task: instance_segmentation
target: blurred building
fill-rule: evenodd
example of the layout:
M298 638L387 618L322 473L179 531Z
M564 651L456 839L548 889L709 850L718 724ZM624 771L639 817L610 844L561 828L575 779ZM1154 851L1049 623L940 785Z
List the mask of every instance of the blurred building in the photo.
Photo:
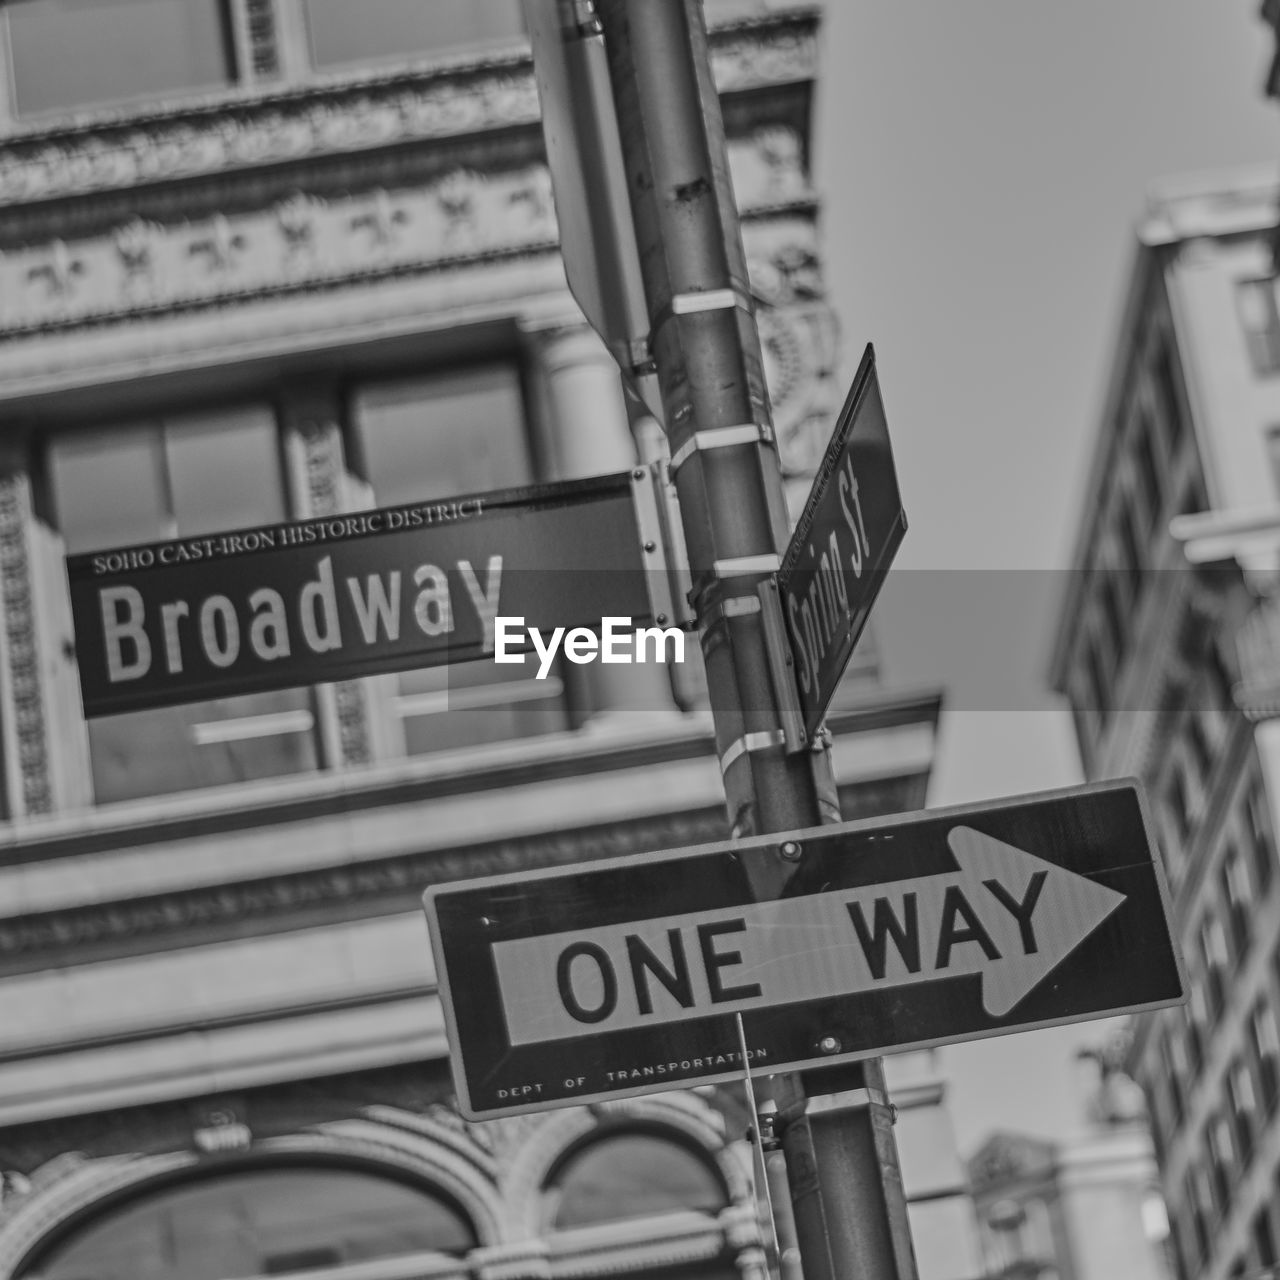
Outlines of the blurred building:
M1276 592L1280 579L1280 319L1268 237L1276 216L1275 174L1264 171L1186 181L1156 193L1142 227L1109 380L1052 662L1052 682L1069 700L1088 777L1138 775L1146 784L1188 976L1190 1002L1139 1019L1129 1065L1146 1092L1181 1276L1214 1280L1273 1267L1280 1242L1280 1035L1280 892L1275 839L1280 788L1280 629Z
M885 1058L886 1078L896 1110L896 1135L920 1280L983 1280L985 1276L974 1204L965 1165L960 1156L947 1099L948 1083L943 1052L926 1050Z
M759 1273L762 1256L736 1090L703 1089L476 1125L456 1113L419 894L441 880L697 843L726 835L721 776L695 680L615 679L573 668L543 685L462 667L83 720L62 556L71 552L626 469L637 457L614 367L565 289L529 54L515 0L25 0L0 11L0 1280L166 1280L322 1272L330 1280L421 1276L508 1280L629 1273L678 1278ZM843 398L817 246L808 159L819 24L813 8L712 2L713 43L784 464L802 496ZM867 653L829 723L846 817L920 808L933 756L939 695L882 692Z
M1170 1258L1166 1247L1169 1225L1159 1189L1156 1161L1139 1089L1114 1063L1096 1055L1103 1072L1091 1096L1082 1132L1068 1140L1053 1142L1026 1134L995 1132L968 1162L970 1182L979 1219L986 1276L998 1280L1171 1280Z

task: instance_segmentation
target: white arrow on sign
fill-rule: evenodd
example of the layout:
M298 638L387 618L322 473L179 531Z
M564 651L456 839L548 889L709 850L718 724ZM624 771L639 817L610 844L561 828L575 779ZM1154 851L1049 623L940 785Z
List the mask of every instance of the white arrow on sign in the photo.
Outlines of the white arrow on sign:
M509 1039L513 1046L777 1006L976 973L981 975L983 1008L993 1017L1004 1017L1124 901L1126 896L966 826L955 826L946 837L959 866L956 871L769 902L558 933L495 943L493 951Z

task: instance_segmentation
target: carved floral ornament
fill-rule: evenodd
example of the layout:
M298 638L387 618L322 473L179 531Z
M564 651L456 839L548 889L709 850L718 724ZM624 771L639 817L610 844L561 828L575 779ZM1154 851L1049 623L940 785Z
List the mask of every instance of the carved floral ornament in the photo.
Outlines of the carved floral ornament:
M218 301L338 285L373 275L427 270L556 249L558 234L549 174L542 164L484 173L458 166L421 185L395 188L380 186L331 200L293 189L266 207L233 214L214 210L206 218L166 225L134 216L102 234L70 242L58 239L0 253L0 332L29 333L207 305ZM778 140L792 131L771 126L735 144L731 158L743 211L808 204L807 176L800 170L755 162L765 151L800 164L799 150ZM801 245L791 244L752 264L762 299L773 306L817 300L822 290L817 256ZM785 360L784 336L775 336L775 357Z
M458 168L425 186L393 191L382 187L331 202L295 191L267 209L232 215L218 212L201 221L168 228L135 217L104 234L68 245L61 240L0 254L0 332L30 332L189 307L225 299L337 284L374 274L427 269L556 248L557 232L545 168L530 167L486 175Z

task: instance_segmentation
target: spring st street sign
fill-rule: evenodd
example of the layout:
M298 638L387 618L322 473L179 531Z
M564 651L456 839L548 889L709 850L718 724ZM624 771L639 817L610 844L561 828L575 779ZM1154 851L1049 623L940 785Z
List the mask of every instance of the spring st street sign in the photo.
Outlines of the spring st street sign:
M906 529L872 346L868 346L781 564L777 581L807 740L817 732Z
M670 612L650 474L642 469L631 473L473 495L69 556L67 563L84 714L92 716L484 658L494 654L498 616L520 617L530 628L600 628L605 618L629 618L637 624Z
M1182 975L1169 928L1166 892L1136 782L1122 782L718 845L434 887L425 897L461 1104L479 1118L738 1077L744 1070L735 1017L742 1015L750 1069L761 1074L1159 1006L1182 999ZM754 902L741 864L744 851L776 849L784 840L799 846L801 858L782 898Z

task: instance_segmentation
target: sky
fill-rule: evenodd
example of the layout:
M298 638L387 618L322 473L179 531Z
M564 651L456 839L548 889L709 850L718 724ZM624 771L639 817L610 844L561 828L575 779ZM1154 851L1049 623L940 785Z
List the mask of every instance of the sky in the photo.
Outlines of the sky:
M1254 0L827 0L815 123L814 173L823 201L822 232L829 290L842 328L842 380L850 379L865 342L874 342L909 529L874 615L885 674L890 685L945 686L947 698L930 801L936 806L1074 784L1082 777L1069 721L1045 686L1058 574L1067 565L1146 191L1155 179L1280 160L1280 106L1261 93L1271 50ZM966 1155L994 1128L1065 1137L1082 1124L1075 1047L1098 1041L1108 1024L1087 1024L951 1047L943 1053L957 1138Z

